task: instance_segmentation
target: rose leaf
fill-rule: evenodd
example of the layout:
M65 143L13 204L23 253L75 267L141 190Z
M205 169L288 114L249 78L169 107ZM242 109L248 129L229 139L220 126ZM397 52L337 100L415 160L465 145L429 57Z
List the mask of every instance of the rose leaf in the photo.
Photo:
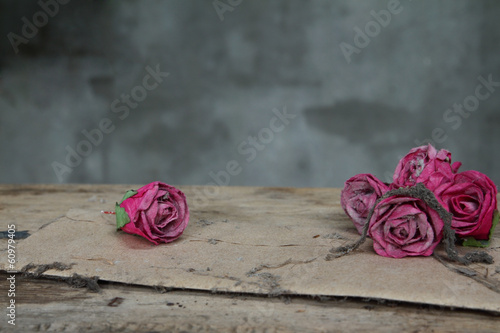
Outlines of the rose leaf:
M116 216L116 220L117 230L121 229L123 227L127 224L131 222L129 217L124 208L120 207L118 203L116 203L115 212Z

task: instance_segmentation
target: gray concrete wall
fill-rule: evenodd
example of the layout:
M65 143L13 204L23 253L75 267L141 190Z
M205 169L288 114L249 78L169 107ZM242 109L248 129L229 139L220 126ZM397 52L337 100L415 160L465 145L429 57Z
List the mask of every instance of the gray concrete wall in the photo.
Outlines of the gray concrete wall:
M500 159L497 148L500 142L500 83L484 87L480 80L500 82L500 4L496 1L408 1L308 1L290 0L268 1L233 0L207 1L63 1L45 11L37 1L0 0L0 183L44 183L73 182L104 183L145 183L156 179L174 184L208 184L218 175L219 182L231 185L302 186L321 187L338 186L355 173L370 172L388 181L399 159L412 147L430 139L437 147L451 150L455 160L463 160L463 168L480 170L500 184ZM68 158L69 150L79 155ZM92 133L91 141L82 132Z

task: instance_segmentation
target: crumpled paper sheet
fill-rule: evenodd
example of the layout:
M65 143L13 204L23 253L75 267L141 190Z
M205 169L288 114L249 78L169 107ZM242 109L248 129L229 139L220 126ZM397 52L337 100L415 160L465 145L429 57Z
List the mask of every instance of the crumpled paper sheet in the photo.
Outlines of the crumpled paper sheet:
M95 210L70 208L65 216L46 226L19 244L17 269L29 264L74 263L71 269L63 271L49 270L45 275L66 277L76 273L89 277L97 276L102 280L144 285L204 290L279 295L310 295L345 296L402 301L500 312L500 294L491 289L500 288L500 264L500 241L497 233L488 251L495 259L494 265L473 264L467 267L464 275L451 270L432 257L393 259L376 255L369 240L359 249L346 256L329 261L324 260L331 248L347 244L358 237L354 227L345 215L339 204L340 189L304 189L282 188L226 187L216 188L217 195L202 203L190 202L192 187L180 187L187 195L192 218L183 235L173 243L156 246L139 237L115 231L114 215L100 214L100 206ZM115 202L118 198L108 198L109 202Z

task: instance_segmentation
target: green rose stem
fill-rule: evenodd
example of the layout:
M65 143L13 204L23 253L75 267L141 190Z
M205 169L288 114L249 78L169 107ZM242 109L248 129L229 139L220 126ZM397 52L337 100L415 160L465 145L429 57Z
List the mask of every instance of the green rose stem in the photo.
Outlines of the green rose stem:
M452 214L447 211L437 200L432 191L428 189L422 183L418 183L414 186L408 187L402 187L387 192L377 200L368 215L365 223L363 227L363 231L361 236L356 242L330 250L331 254L328 254L325 259L330 260L346 255L355 250L366 241L369 226L369 222L374 212L376 206L383 200L389 197L398 195L416 198L422 200L432 209L436 211L444 223L443 238L447 255L452 260L467 265L471 263L480 263L493 264L493 259L490 255L483 251L473 251L468 253L461 257L458 252L455 246L456 239L455 235L455 231L451 228Z

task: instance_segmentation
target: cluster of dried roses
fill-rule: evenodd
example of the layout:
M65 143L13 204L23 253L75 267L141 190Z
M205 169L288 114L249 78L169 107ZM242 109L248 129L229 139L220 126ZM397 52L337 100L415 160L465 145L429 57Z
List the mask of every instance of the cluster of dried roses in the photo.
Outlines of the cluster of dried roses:
M485 174L472 170L458 173L461 162L451 163L451 153L444 149L437 151L431 144L411 149L409 153L399 161L394 174L392 184L386 184L370 174L359 174L347 180L341 195L341 205L354 224L360 234L366 222L369 223L368 234L373 240L375 252L382 256L400 258L407 256L429 256L442 239L444 223L440 216L421 199L396 195L383 199L374 207L378 199L390 190L422 183L433 192L440 204L453 215L451 226L458 237L473 237L478 240L487 239L491 228L494 214L497 207L497 187ZM373 213L369 221L366 221L369 213L373 208Z

